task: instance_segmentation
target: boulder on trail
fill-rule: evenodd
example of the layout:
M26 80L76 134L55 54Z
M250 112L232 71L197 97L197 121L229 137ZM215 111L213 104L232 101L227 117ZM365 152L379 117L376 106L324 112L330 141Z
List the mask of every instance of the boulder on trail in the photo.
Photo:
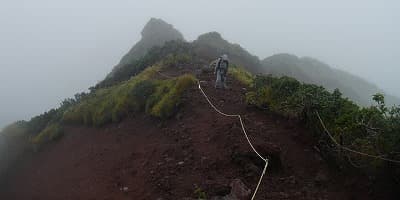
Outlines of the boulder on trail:
M327 172L320 170L316 175L314 181L317 185L321 185L329 181L329 177L327 173Z
M210 200L247 200L249 199L251 194L251 190L239 179L234 179L230 184L231 190L229 194L225 196L215 196L210 198Z
M242 167L243 171L247 177L252 177L257 178L265 166L265 162L253 151L241 152L238 150L234 150L231 156L233 162L238 165ZM280 147L271 143L265 143L261 145L255 145L256 150L262 155L260 156L266 157L269 161L268 169L272 172L278 172L283 170L283 165L281 159L281 151L282 151Z
M231 183L230 185L232 189L230 194L226 196L227 198L225 199L240 200L248 200L251 194L251 190L239 179L234 179Z

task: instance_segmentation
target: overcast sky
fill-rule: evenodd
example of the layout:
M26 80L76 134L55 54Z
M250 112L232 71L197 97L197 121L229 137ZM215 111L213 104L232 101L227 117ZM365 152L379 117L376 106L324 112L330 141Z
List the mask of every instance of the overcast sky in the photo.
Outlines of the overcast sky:
M262 58L278 53L286 52L302 56L313 56L333 66L358 75L376 84L390 93L400 96L400 14L400 1L338 0L332 1L310 0L248 1L216 0L188 1L190 0L147 1L120 0L116 1L100 0L1 0L0 13L0 127L18 119L28 119L32 116L57 106L61 100L86 89L102 79L140 37L140 32L145 23L152 17L161 18L175 26L189 40L193 40L200 34L211 31L219 31L226 40L240 44L252 53Z

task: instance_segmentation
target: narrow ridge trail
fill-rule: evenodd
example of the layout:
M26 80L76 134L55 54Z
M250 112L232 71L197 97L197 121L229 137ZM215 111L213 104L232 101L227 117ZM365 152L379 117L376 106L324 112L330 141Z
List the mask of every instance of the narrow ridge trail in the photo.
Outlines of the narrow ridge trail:
M95 128L71 126L67 127L65 137L59 141L49 145L44 150L23 161L10 175L4 187L0 191L0 199L110 199L181 199L185 197L197 198L194 192L197 188L207 193L209 197L229 194L229 184L235 179L239 179L249 188L253 190L264 165L256 156L249 146L241 131L240 123L237 119L224 117L215 112L206 101L195 85L185 93L182 104L176 116L164 122L148 117L143 114L132 115L118 124L111 124L101 128ZM247 107L245 101L245 87L236 80L229 79L230 90L214 90L214 75L205 73L198 76L204 90L214 104L223 112L242 115L250 138L257 148L263 153L277 152L270 161L270 165L255 199L377 199L381 197L369 194L365 180L359 177L346 177L329 168L313 147L314 143L309 133L299 124L274 115ZM173 76L177 75L176 71L165 70L164 73Z

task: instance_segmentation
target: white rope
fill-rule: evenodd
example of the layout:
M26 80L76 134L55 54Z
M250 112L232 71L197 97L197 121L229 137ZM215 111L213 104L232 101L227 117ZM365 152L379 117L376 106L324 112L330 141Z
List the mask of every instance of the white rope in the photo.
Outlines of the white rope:
M324 130L329 137L337 147L343 149L352 153L357 154L364 156L382 160L395 163L400 164L400 161L398 160L389 159L382 156L372 155L365 153L357 151L341 145L337 142L327 129L325 125L318 112L317 110L316 113L316 114Z
M198 87L205 98L210 105L215 111L224 116L229 117L238 117L239 120L242 128L242 130L246 138L248 143L252 149L258 156L261 159L265 162L265 165L252 196L251 200L255 200L254 199L257 193L267 169L269 162L269 160L268 159L261 156L261 155L255 148L252 144L249 138L245 129L244 123L242 119L241 115L233 114L228 114L224 113L217 108L210 100L201 87L199 80L198 83ZM158 73L162 76L168 78L175 78L162 73L159 71L155 71Z
M260 186L264 176L266 172L267 166L268 168L268 163L269 163L268 159L266 160L265 161L265 166L261 175L258 182L254 192L252 196L251 200L254 200L255 197L259 188L259 186Z
M218 113L224 116L229 117L238 117L239 120L241 124L242 130L246 138L248 143L252 149L258 156L260 158L265 162L265 165L261 175L258 182L251 199L252 200L254 199L260 186L264 175L265 175L267 167L268 167L269 160L268 159L261 156L259 152L255 149L250 140L245 129L244 123L242 119L241 115L233 114L228 114L224 113L214 106L208 97L203 90L201 86L199 80L198 83L198 87L205 98L212 108Z
M268 160L267 159L261 156L261 154L255 149L250 140L245 129L243 121L240 115L234 114L228 114L224 113L214 106L211 102L208 97L205 93L201 87L200 83L198 81L198 84L199 88L203 95L211 106L215 109L214 110L218 112L218 113L227 117L238 117L239 121L240 121L243 132L248 142L252 149L258 156L259 157L264 161Z

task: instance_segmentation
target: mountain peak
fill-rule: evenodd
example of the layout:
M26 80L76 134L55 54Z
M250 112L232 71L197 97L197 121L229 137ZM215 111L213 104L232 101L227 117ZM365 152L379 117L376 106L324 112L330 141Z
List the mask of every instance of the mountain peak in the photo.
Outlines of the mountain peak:
M157 37L160 35L167 39L174 40L184 40L184 38L182 34L170 24L161 19L155 18L151 18L144 27L141 33L142 37L145 38L149 38L156 39L153 37Z
M216 39L223 40L223 39L220 33L213 31L215 32L211 32L203 34L198 37L198 40L209 39Z
M151 18L144 27L141 33L142 37L121 60L120 62L108 76L112 76L116 70L118 70L121 66L131 64L136 60L137 60L144 56L152 47L164 45L165 42L176 40L185 40L182 34L170 24L161 19L155 18Z
M199 36L198 35L197 42L203 43L207 43L214 46L224 46L229 45L229 42L224 39L221 35L220 33L216 32L211 32L203 34Z

